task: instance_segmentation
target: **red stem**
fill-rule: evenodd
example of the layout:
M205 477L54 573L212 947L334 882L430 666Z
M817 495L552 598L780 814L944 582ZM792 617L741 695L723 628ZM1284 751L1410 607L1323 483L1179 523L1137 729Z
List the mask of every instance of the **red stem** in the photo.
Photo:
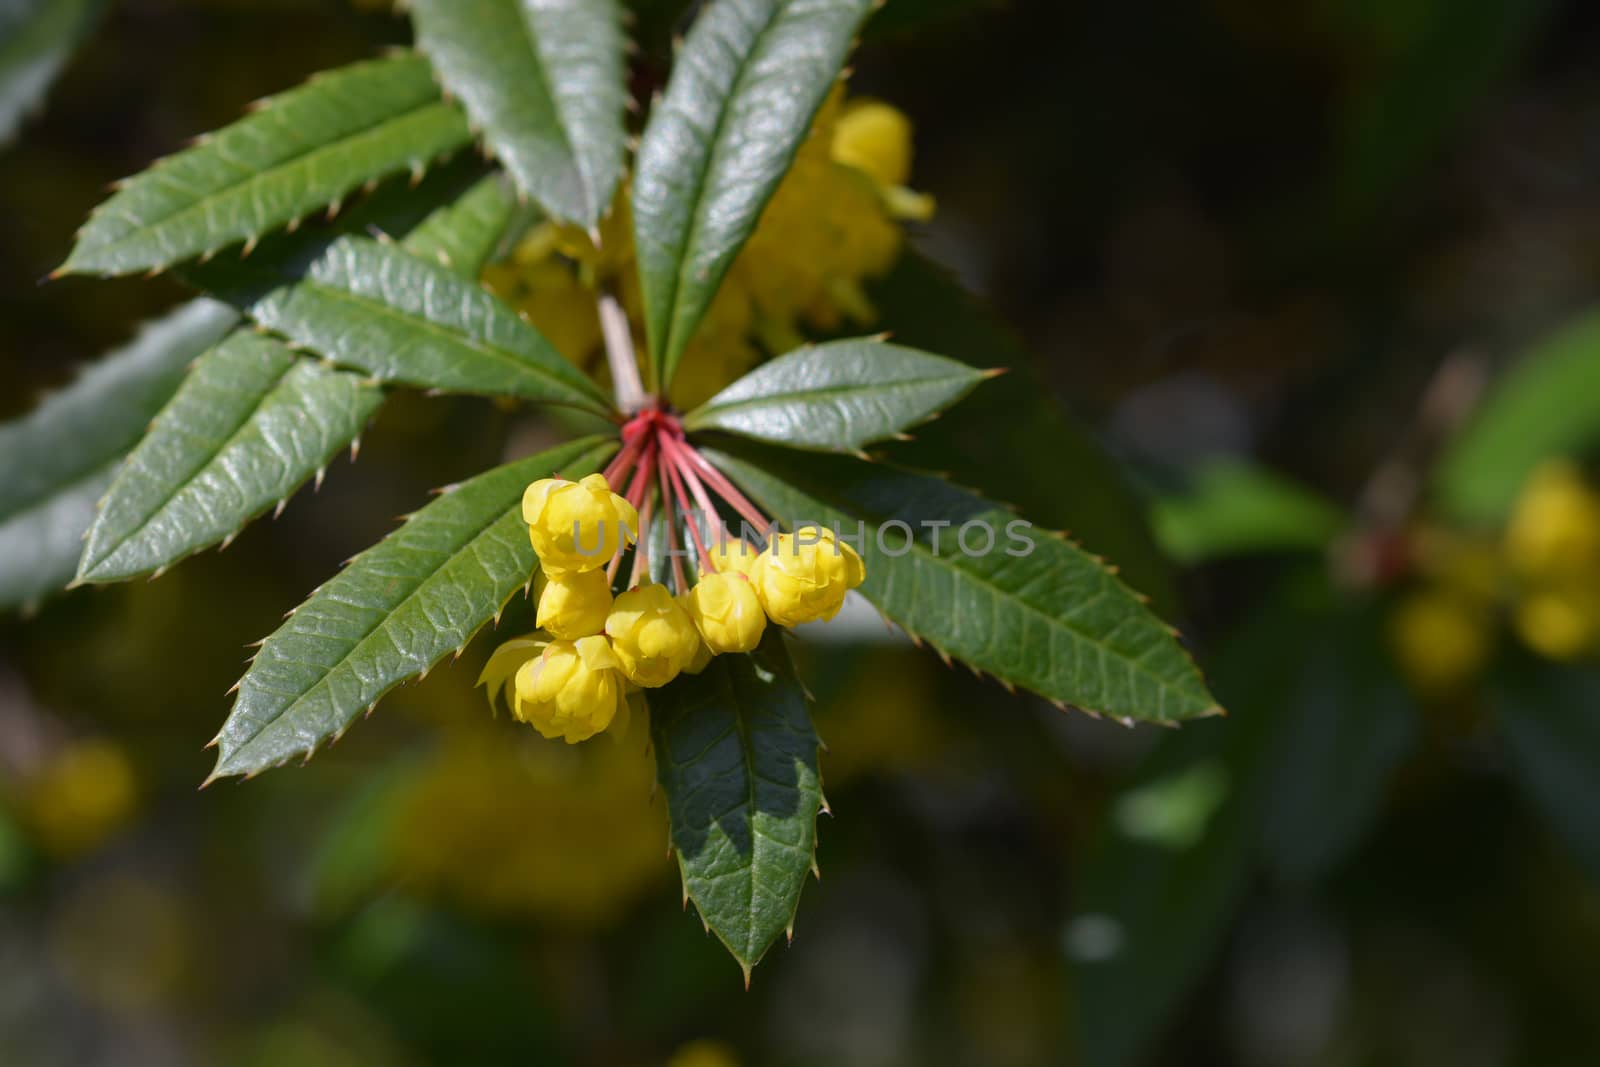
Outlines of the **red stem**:
M753 524L757 530L765 531L769 525L767 520L761 513L725 476L685 442L664 440L669 450L674 451L680 463L686 460L691 465L683 468L692 486L697 479L694 468L698 469L711 489L728 502L747 521Z
M697 550L699 562L703 573L715 573L715 568L692 514L694 509L690 506L678 463L669 453L669 462L663 465L663 469L671 483L680 507L689 517L689 531ZM713 510L707 513L707 522L720 526L720 520Z

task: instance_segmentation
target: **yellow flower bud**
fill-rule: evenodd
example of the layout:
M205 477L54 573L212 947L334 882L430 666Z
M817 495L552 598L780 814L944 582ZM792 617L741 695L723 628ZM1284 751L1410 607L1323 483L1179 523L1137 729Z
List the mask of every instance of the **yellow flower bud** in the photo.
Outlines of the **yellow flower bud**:
M622 546L635 540L640 521L633 506L612 490L602 474L592 474L575 483L559 478L540 479L529 486L522 500L523 519L529 524L530 540L546 572L588 571L604 567Z
M747 576L736 572L704 575L686 595L685 606L705 643L713 653L720 654L752 651L759 643L768 621L753 585Z
M1390 620L1390 639L1396 658L1403 672L1418 691L1431 694L1449 693L1472 679L1483 666L1492 652L1493 620L1490 612L1481 602L1447 591L1435 589L1414 594L1401 603Z
M663 585L651 583L618 595L604 626L623 673L633 683L646 688L659 687L672 680L693 661L701 644L700 636L688 614Z
M572 640L601 633L612 605L610 583L603 569L586 571L560 572L540 576L536 622L538 627L561 639Z
M523 665L517 672L512 710L516 718L535 727L546 738L564 738L569 744L583 741L606 729L620 715L626 717L624 679L617 669L619 661L604 636L589 636L574 641L551 641L541 655Z
M738 573L748 577L760 554L758 550L747 542L728 536L714 544L709 551L712 562L718 573Z
M883 187L904 186L909 179L912 163L912 124L904 114L890 105L875 100L860 100L851 103L839 117L833 131L831 154L836 161L864 171Z
M848 590L857 587L864 579L864 564L853 548L837 539L831 531L808 525L793 533L774 537L767 551L760 556L750 575L764 609L773 622L790 627L809 622L830 620L837 614Z
M714 657L714 653L702 639L697 645L696 653L688 665L683 668L683 673L697 675L703 671L711 662Z
M1506 533L1506 553L1513 568L1522 576L1535 579L1557 579L1576 574L1600 574L1600 496L1587 486L1579 469L1573 463L1557 460L1543 465L1530 477L1516 505Z

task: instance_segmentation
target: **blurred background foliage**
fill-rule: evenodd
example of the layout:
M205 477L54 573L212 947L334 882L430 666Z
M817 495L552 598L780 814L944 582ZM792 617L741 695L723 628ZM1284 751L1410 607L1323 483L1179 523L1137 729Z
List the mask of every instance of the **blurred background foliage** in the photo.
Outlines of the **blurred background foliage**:
M1231 716L1175 731L1131 730L1008 695L874 629L825 630L803 646L832 809L792 946L768 957L748 994L721 949L682 908L641 734L568 751L488 713L472 684L485 647L388 698L370 721L307 767L195 793L248 641L433 488L472 474L550 430L488 403L398 395L323 492L155 582L72 594L0 627L0 1063L13 1064L912 1064L1587 1065L1600 1045L1600 503L1591 463L1600 444L1600 80L1600 10L1579 0L1197 0L1193 3L891 0L869 28L851 89L895 102L917 123L916 187L937 194L938 214L871 298L899 339L1015 370L896 455L977 482L1109 556L1183 628ZM382 4L296 0L66 0L0 5L0 322L0 419L13 417L184 294L168 279L40 284L105 186L307 74L406 40ZM640 89L658 84L685 3L636 0ZM1056 395L1100 444L1032 401ZM532 627L520 604L501 632Z

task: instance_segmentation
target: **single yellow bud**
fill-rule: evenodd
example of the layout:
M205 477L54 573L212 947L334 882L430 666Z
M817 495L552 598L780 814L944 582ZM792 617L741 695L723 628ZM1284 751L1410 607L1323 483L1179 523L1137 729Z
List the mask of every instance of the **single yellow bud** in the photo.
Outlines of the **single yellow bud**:
M626 717L624 680L609 642L602 636L587 636L574 641L559 640L550 643L538 657L524 664L517 672L512 710L516 718L533 726L546 738L562 738L570 744L588 739L607 728L619 716Z
M1581 658L1600 649L1600 590L1584 585L1545 589L1527 596L1518 603L1514 615L1515 627L1523 642L1536 653L1550 659L1566 661Z
M697 675L703 671L711 662L714 657L714 653L702 639L698 642L695 654L689 663L683 669L683 673Z
M712 546L709 551L712 562L717 572L742 574L748 577L760 554L759 550L745 541L728 536Z
M1420 693L1443 694L1459 688L1478 673L1492 653L1493 619L1483 603L1435 588L1412 595L1399 605L1390 620L1390 636L1396 659L1403 672Z
M623 674L636 685L647 688L664 686L692 663L701 644L701 639L690 617L664 585L652 583L626 592L616 597L605 627Z
M759 644L767 623L767 618L753 585L747 576L736 572L703 575L685 596L685 607L706 644L714 654L749 652Z
M522 500L523 519L529 524L530 540L547 574L569 571L588 571L604 567L622 546L635 540L640 522L633 506L613 492L602 474L592 474L575 483L559 478L540 479L529 486Z
M837 539L831 531L807 525L792 534L774 536L767 551L761 554L750 575L764 609L774 623L790 627L809 622L830 620L837 614L848 590L860 585L864 578L864 564L853 548Z
M1530 477L1515 506L1506 534L1506 552L1511 565L1522 576L1534 579L1562 579L1575 574L1600 574L1600 496L1587 486L1577 465L1559 459L1542 465Z
M863 171L884 187L903 186L909 181L912 163L912 124L905 114L887 104L872 99L851 102L838 119L833 132L831 154L836 161Z
M561 572L540 576L536 625L559 639L573 640L601 633L612 605L610 583L603 569L585 571Z

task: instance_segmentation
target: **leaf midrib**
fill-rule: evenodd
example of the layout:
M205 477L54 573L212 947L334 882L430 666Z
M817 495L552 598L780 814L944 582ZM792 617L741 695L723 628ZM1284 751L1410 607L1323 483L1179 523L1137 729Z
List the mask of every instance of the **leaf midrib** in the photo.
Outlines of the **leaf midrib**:
M291 294L301 286L368 311L375 309L374 317L382 317L442 338L521 370L526 370L542 380L559 387L573 397L584 397L583 391L557 374L506 349L499 348L465 331L455 331L424 316L410 314L389 303L310 275L291 275L262 271L281 280L274 293ZM596 406L573 399L546 399L538 402L577 408L605 416L610 414L603 404ZM370 369L330 355L330 359L343 366L370 373L376 373Z
M277 721L309 700L312 695L325 688L333 674L347 665L365 646L384 624L421 594L423 589L497 524L516 514L518 505L514 502L481 524L472 534L457 545L440 564L418 580L412 589L358 637L347 652L320 674L316 682L302 691L291 701L253 729L249 735L235 746L225 761L229 763ZM576 458L574 463L578 465L607 450L609 445L603 441ZM258 690L271 692L257 683L252 683ZM384 545L381 540L375 548Z
M548 58L540 47L540 36L534 23L535 16L531 8L518 0L512 0L516 10L518 22L524 28L524 41L532 58L538 88L550 102L552 113L556 120L554 125L577 178L578 191L585 214L592 217L598 213L598 207L591 202L590 178L570 133L568 115L558 96L554 91L548 70Z
M133 538L144 531L153 519L184 489L194 482L198 474L210 466L220 454L234 444L268 399L278 391L299 360L291 359L261 394L261 398L234 424L220 444L205 454L201 462L191 468L174 491L163 496L155 506L145 511L132 531L120 538L107 550L101 553L88 568L80 568L80 576L87 578L94 578L94 571L107 562ZM115 492L123 479L119 476L108 491L108 497Z
M858 384L852 383L740 398L724 403L709 403L691 415L685 422L691 427L702 425L706 417L745 410L752 407L775 406L818 399L826 399L836 394L852 394L862 396L892 393L901 388L924 388L947 383L962 383L975 382L981 375L953 373L936 377L916 378L904 378Z
M663 389L668 388L688 338L677 344L678 324L682 309L682 298L701 231L701 207L707 194L707 178L723 155L723 135L732 110L731 102L739 96L744 86L751 59L755 56L780 15L781 3L774 3L769 14L755 34L750 47L738 61L737 72L728 92L722 97L711 133L711 149L696 177L694 194L690 203L689 230L685 237L677 268L673 273L673 286L669 319L660 357L664 369L669 371L659 386Z
M916 557L927 563L942 564L964 576L993 596L1020 604L1030 614L1064 630L1093 647L1101 649L1119 662L1128 663L1135 672L1153 682L1161 692L1172 694L1182 708L1195 703L1195 699L1153 672L1140 661L1112 649L1066 619L1050 614L1022 597L1002 589L989 579L972 571L958 567L929 552L923 544L913 537L909 542ZM812 493L816 498L841 515L851 516L852 511L823 494ZM1022 680L989 669L989 673L1002 680L1028 686ZM1114 585L1121 585L1118 578L1101 568L1102 576ZM884 521L875 516L862 516L876 528L881 528ZM781 482L781 478L769 474L766 476ZM1041 536L1054 536L1047 532Z
M407 123L428 111L454 112L453 106L436 98L411 109L388 116L331 142L312 145L273 164L270 169L256 171L239 180L204 194L201 198L153 219L138 220L124 209L115 210L114 217L132 225L130 232L105 242L86 246L83 251L102 256L121 250L131 243L150 238L150 231L157 228L168 229L187 221L193 213L208 211L215 201L241 193L259 184L281 177L283 171L315 162L325 153L349 152L358 143L384 133L387 126ZM163 175L164 168L151 170L147 178L151 180ZM102 210L107 214L113 214L114 201L108 201ZM213 250L247 238L234 238L222 245L212 246ZM176 156L169 166L177 162Z

